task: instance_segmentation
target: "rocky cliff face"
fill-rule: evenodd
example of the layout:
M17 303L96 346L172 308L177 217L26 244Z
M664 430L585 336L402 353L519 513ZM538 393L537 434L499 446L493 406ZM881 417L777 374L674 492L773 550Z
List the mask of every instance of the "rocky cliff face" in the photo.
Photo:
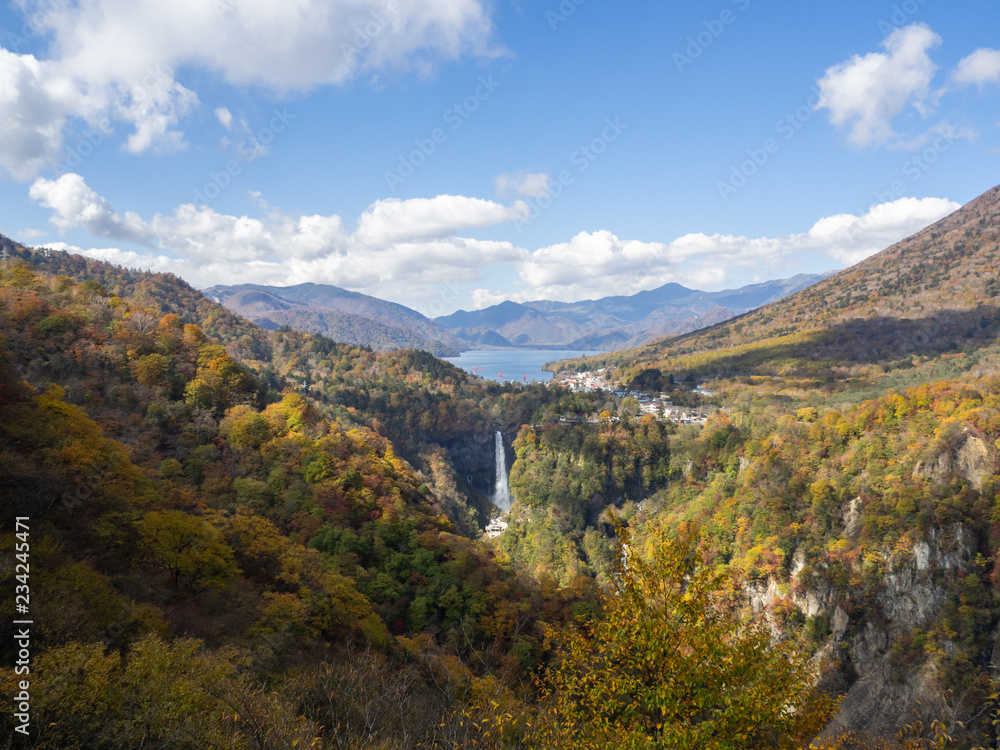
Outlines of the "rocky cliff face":
M846 629L839 637L835 630L833 639L848 658L850 667L858 676L846 694L840 713L826 730L832 737L844 729L891 733L914 719L913 711L918 708L928 716L945 717L951 714L945 692L938 678L938 664L932 657L921 663L900 663L891 652L892 647L917 628L926 628L936 620L949 595L941 580L971 568L975 549L963 526L957 524L946 530L931 529L928 540L917 542L909 553L899 553L888 558L883 586L877 597L877 608L853 629Z
M952 444L945 447L929 460L918 462L914 469L914 476L921 476L938 483L948 482L955 474L965 479L978 491L982 490L985 479L997 472L998 463L996 452L983 436L979 434L969 426L965 426Z
M823 621L830 631L816 658L833 669L832 682L846 693L841 709L823 734L829 740L848 730L894 735L899 727L912 722L915 708L930 717L950 717L953 712L939 677L939 664L934 657L901 662L900 649L893 650L918 628L924 629L935 622L948 598L947 581L972 569L976 544L962 524L929 530L927 536L907 549L886 553L882 561L885 573L874 597L859 601L836 592L824 579L822 570L808 566L802 549L795 553L790 580L783 583L773 579L748 587L752 608L759 613L773 613L776 602L790 600L803 616ZM844 536L848 535L858 522L861 498L857 498L845 511Z

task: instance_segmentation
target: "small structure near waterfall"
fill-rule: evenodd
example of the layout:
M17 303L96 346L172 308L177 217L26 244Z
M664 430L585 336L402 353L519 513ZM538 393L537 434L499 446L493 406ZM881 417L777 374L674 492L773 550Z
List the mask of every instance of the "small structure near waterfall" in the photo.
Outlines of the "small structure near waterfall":
M508 528L508 522L501 516L497 516L492 519L485 529L486 536L491 539L498 537Z

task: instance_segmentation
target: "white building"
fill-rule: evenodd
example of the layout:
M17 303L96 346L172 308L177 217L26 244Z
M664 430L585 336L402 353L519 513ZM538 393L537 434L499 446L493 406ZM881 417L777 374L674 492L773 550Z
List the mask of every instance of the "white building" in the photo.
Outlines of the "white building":
M492 539L501 535L508 527L507 521L502 516L497 516L492 519L485 529L485 532L488 538Z

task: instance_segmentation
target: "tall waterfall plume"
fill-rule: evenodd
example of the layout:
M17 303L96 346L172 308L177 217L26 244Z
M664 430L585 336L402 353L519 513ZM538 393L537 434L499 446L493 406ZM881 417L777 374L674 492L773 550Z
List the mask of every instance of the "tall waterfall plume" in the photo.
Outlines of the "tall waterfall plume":
M512 497L510 491L506 463L506 455L502 436L500 430L495 433L495 469L496 473L494 494L491 502L505 513L509 513L511 509Z

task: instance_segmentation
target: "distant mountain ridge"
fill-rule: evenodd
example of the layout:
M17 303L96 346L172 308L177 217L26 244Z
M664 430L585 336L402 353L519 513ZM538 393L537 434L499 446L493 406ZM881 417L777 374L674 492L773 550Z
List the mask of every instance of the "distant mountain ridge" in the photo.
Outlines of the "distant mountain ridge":
M508 301L477 311L459 311L451 315L436 318L434 322L461 338L478 345L552 347L607 350L636 346L662 336L682 334L720 322L779 299L816 283L830 274L800 274L788 279L771 281L717 292L703 292L673 283L629 296L616 296L570 303L544 300L519 303Z
M716 292L699 291L674 283L632 295L571 302L540 300L523 303L507 301L482 310L462 311L432 320L405 306L330 285L307 283L286 287L253 284L217 285L203 290L204 296L262 327L273 330L286 326L324 335L339 342L367 346L377 350L412 348L428 351L437 356L450 356L475 348L542 348L610 351L640 346L657 338L684 334L717 324L814 284L830 274L803 275ZM19 244L0 234L0 250L16 248Z
M325 335L339 342L370 346L377 350L404 348L422 349L439 356L455 355L468 348L468 344L442 328L421 314L405 306L329 285L306 283L288 287L279 287L251 284L233 286L217 285L203 291L206 296L263 327L275 330L285 325Z

